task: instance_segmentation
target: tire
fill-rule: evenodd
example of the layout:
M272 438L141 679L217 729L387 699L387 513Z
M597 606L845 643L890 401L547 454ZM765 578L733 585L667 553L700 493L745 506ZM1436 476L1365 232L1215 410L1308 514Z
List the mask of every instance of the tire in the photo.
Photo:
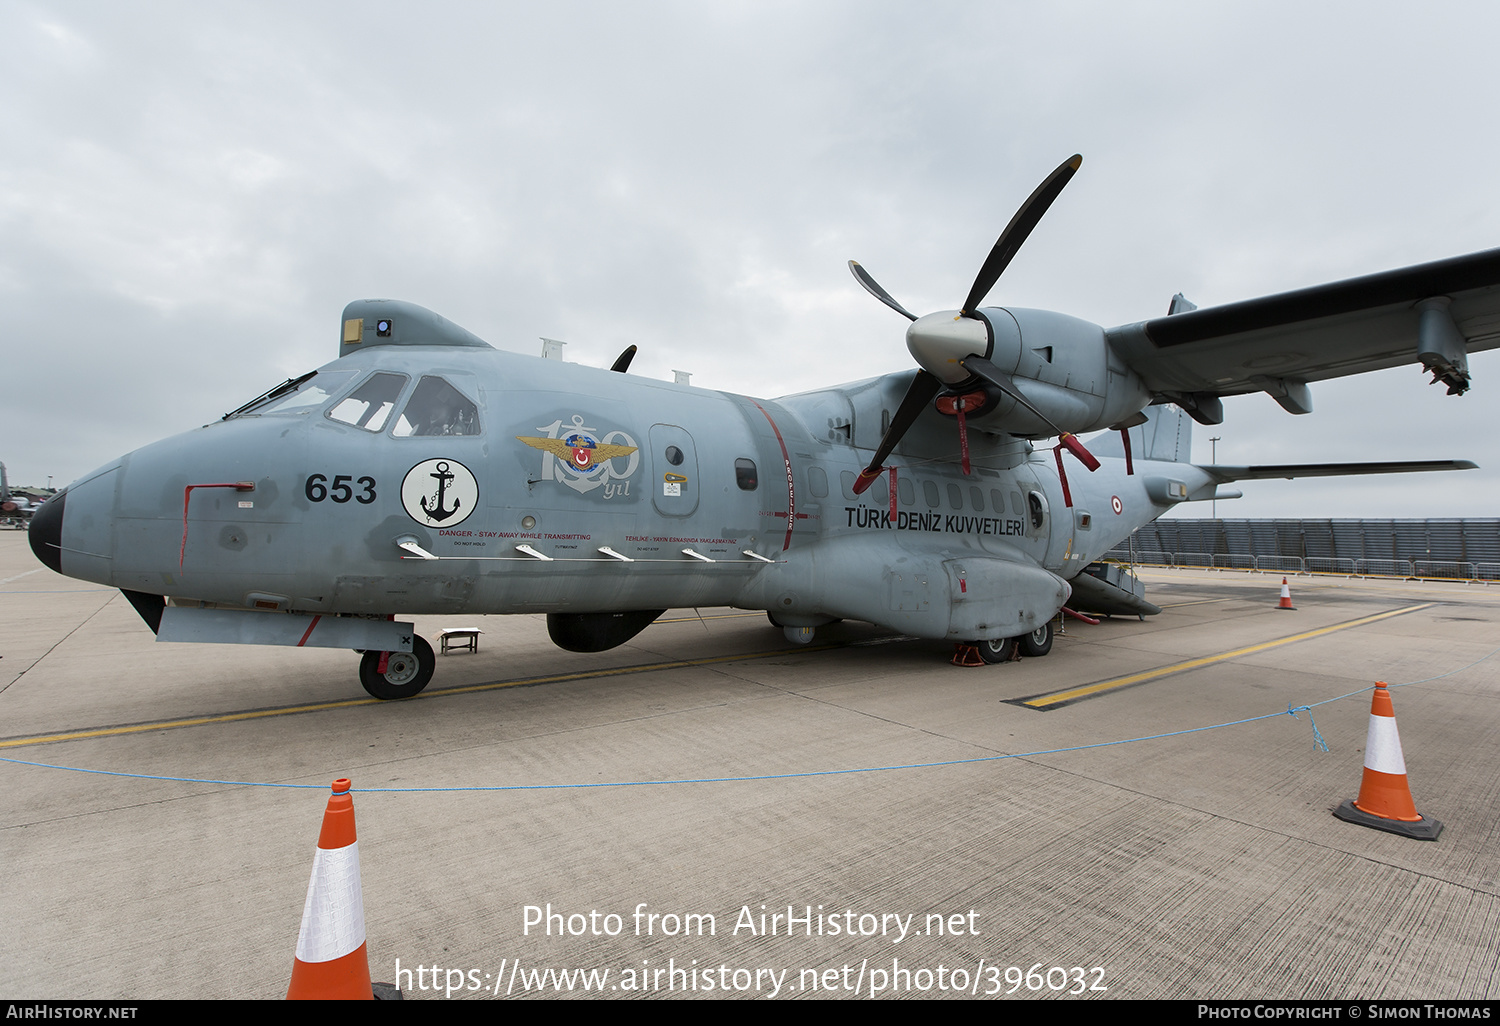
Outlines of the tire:
M1025 656L1034 658L1044 656L1050 652L1053 641L1053 628L1050 620L1034 631L1017 639L1020 644L1021 653Z
M392 700L412 697L421 692L431 680L435 669L435 656L430 644L417 635L413 640L413 651L409 653L392 652L388 654L386 670L382 675L378 670L383 652L367 651L360 664L360 680L365 690L376 699Z
M1003 638L1002 639L982 640L974 642L982 661L988 664L996 664L1011 661L1015 639Z

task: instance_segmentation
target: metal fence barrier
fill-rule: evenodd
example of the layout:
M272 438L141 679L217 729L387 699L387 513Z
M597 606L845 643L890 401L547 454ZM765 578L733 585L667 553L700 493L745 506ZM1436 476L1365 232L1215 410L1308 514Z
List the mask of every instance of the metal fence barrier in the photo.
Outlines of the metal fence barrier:
M1500 563L1439 560L1363 559L1258 555L1235 553L1168 552L1157 550L1132 552L1117 548L1105 554L1104 559L1126 564L1186 568L1225 569L1288 574L1338 574L1350 576L1375 576L1469 581L1479 583L1500 582Z

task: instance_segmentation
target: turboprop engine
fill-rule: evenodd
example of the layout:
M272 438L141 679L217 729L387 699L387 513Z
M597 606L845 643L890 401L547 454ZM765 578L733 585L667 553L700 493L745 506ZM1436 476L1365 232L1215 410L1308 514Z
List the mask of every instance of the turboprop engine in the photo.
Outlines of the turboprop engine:
M1000 236L978 274L962 308L917 317L888 294L855 260L849 266L865 290L913 322L906 332L907 347L920 367L869 465L855 482L854 492L863 492L881 472L884 462L916 419L931 405L955 419L962 440L970 424L982 430L1033 438L1054 436L1092 471L1099 464L1074 436L1078 432L1136 424L1153 397L1139 377L1111 350L1102 327L1067 315L1037 310L978 307L1032 230L1082 163L1076 154L1057 168L1025 201Z

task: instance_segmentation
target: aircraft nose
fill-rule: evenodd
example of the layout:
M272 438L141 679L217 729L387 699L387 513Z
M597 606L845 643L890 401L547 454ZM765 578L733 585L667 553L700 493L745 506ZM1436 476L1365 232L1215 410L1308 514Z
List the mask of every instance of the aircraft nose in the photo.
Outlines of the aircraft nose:
M67 491L65 487L49 499L33 514L28 531L29 543L35 555L42 563L55 572L62 573L61 555L62 527Z

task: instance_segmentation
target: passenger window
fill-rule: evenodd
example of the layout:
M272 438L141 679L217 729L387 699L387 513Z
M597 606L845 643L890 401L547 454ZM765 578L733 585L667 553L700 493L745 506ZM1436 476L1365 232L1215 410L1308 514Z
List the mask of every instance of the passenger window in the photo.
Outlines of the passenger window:
M736 481L739 488L746 491L755 491L758 486L758 476L756 466L752 459L740 458L735 460Z
M810 489L814 497L823 498L829 494L829 487L826 473L822 467L813 466L809 472Z
M940 504L940 497L938 488L935 482L931 481L923 481L923 488L924 497L928 507L936 509Z
M1005 508L1002 494L999 489L991 489L991 499L993 511L998 514L1003 513Z
M900 476L898 480L897 492L900 503L904 505L913 505L915 501L915 490L911 481L908 477Z
M374 375L357 389L334 406L327 414L330 419L372 432L382 431L386 426L396 402L408 379L405 375L382 372Z
M398 420L393 433L396 437L413 437L479 435L480 431L476 405L441 377L423 376Z
M982 493L980 488L976 486L970 486L970 496L973 508L977 512L984 512L984 503Z
M955 510L961 510L963 507L961 487L955 483L948 483L947 488L948 498L950 507Z

